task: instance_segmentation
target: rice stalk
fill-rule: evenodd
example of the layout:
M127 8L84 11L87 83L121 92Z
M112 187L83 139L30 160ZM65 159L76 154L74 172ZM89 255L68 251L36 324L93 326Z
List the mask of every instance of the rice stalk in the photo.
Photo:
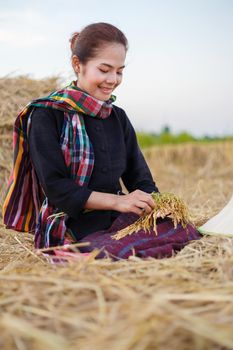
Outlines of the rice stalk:
M191 224L191 218L188 209L183 200L174 194L170 193L159 193L153 192L151 195L154 200L155 204L155 208L150 213L139 218L137 221L123 229L118 231L117 234L112 236L113 239L118 240L126 236L131 234L136 233L140 230L150 233L152 229L157 236L156 222L158 217L164 218L168 215L173 221L175 229L179 223L185 228L189 222Z

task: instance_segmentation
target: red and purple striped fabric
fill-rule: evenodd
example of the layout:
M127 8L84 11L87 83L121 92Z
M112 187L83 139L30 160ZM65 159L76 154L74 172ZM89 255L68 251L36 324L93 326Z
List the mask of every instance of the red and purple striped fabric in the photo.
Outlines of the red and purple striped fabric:
M101 250L97 257L98 258L111 257L113 260L126 259L130 256L134 255L141 258L153 257L154 258L160 258L171 257L176 252L180 250L191 241L200 239L202 237L195 227L189 224L184 228L180 223L175 228L171 218L167 217L163 219L157 219L157 236L152 229L148 232L141 230L136 233L126 236L118 240L112 238L118 231L130 225L138 219L138 215L131 213L121 213L108 230L100 231L90 234L81 240L79 242L90 242L88 246L79 248L81 252L86 253L90 252L95 249Z

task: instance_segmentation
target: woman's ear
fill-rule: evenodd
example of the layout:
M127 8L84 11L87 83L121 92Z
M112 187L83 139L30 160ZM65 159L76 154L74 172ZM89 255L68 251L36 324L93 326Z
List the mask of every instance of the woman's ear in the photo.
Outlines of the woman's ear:
M71 61L72 59L72 66L76 74L79 74L80 72L80 63L79 58L75 55L73 55Z

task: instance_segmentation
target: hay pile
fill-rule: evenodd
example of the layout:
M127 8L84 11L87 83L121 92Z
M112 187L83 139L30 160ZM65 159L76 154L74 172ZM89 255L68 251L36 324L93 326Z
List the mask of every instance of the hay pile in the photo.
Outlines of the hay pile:
M187 246L173 258L160 260L149 259L145 261L134 257L127 261L112 262L107 260L96 261L93 255L81 260L61 265L51 265L44 256L36 254L33 248L33 237L5 229L0 224L0 348L26 350L59 349L99 350L104 348L113 350L190 349L233 349L233 238L206 237ZM222 144L169 146L146 150L145 154L161 191L175 193L183 198L188 203L196 223L200 224L224 206L232 194L233 182L233 143ZM6 137L1 139L0 166L1 192L9 173L11 161L10 141L7 133L13 116L8 115L9 122L0 121L0 133ZM8 95L13 92L13 87L20 84L20 80L7 82ZM30 95L28 100L42 94L35 90L35 96ZM28 84L28 91L34 90ZM39 82L32 82L36 84L42 89Z
M34 80L26 76L20 76L15 78L4 77L0 78L0 99L1 103L0 106L0 212L1 214L2 203L4 192L4 184L6 183L12 163L12 126L15 119L20 110L30 101L33 99L46 95L57 88L60 80L57 76L42 80Z

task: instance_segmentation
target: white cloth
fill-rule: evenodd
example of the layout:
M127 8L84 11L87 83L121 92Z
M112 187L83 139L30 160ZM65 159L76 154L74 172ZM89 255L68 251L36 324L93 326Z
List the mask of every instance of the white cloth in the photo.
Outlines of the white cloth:
M227 204L220 212L205 223L205 224L198 228L198 230L201 234L205 234L222 235L233 236L233 195L230 200Z

